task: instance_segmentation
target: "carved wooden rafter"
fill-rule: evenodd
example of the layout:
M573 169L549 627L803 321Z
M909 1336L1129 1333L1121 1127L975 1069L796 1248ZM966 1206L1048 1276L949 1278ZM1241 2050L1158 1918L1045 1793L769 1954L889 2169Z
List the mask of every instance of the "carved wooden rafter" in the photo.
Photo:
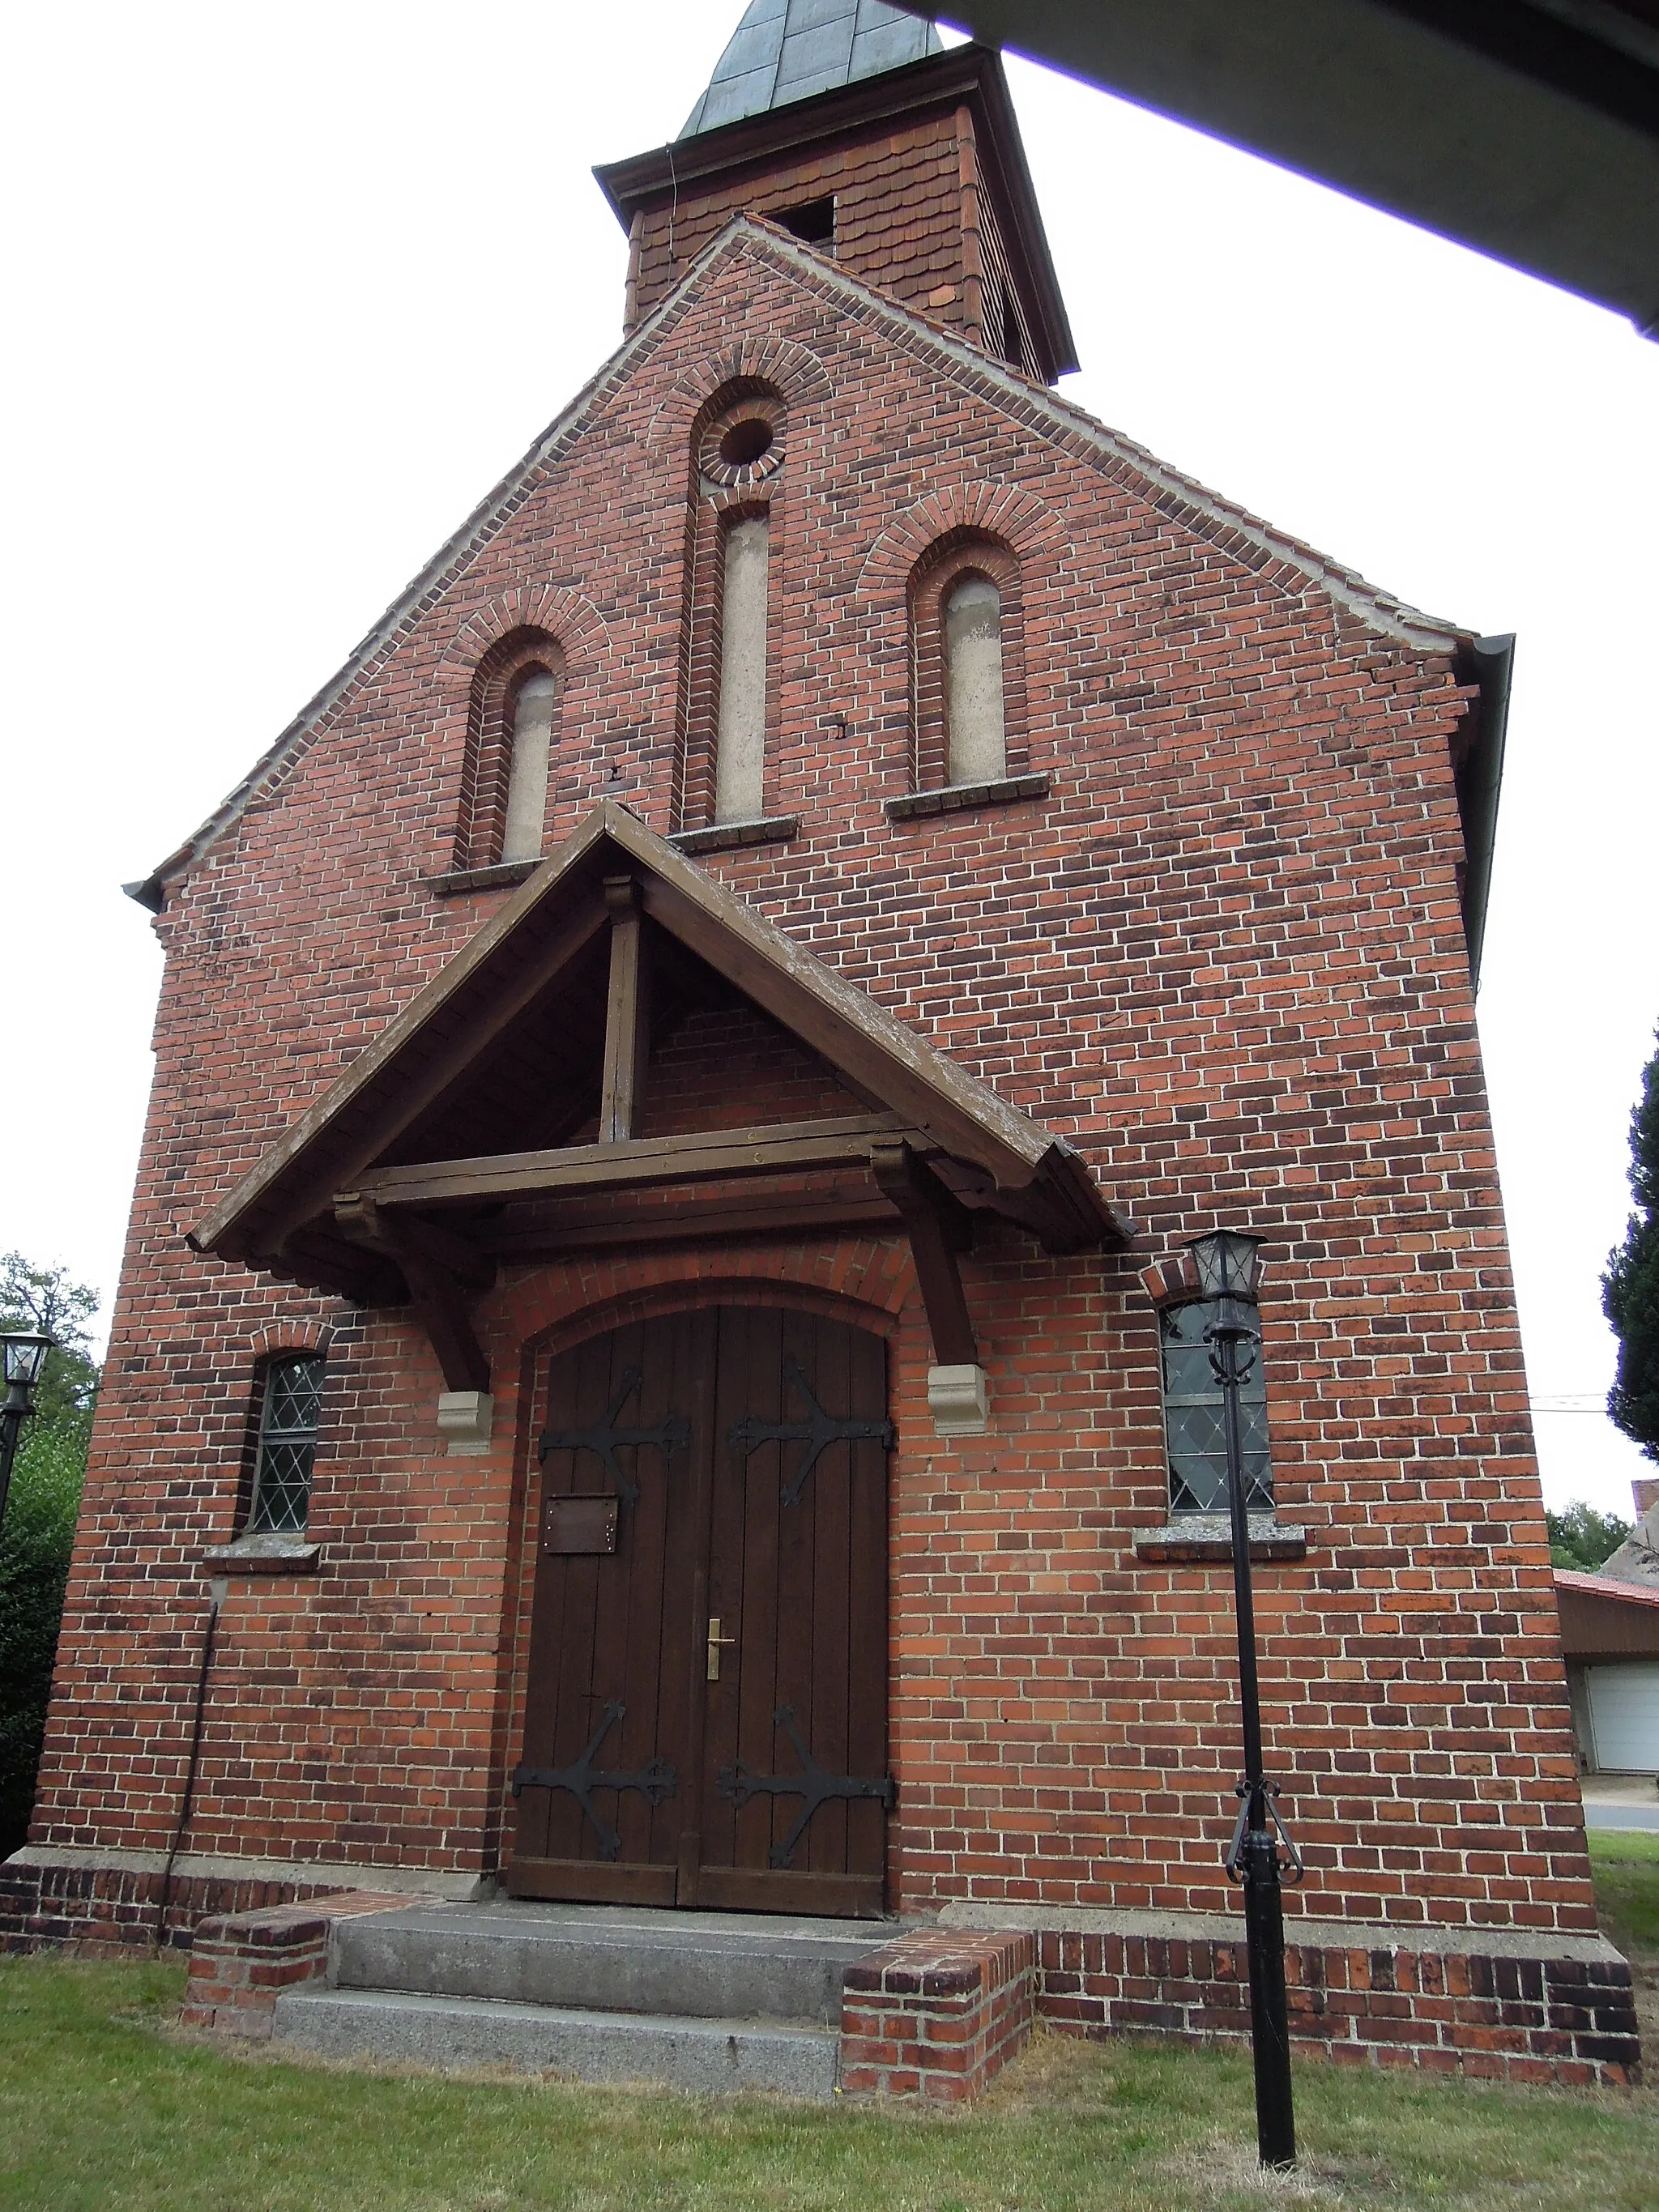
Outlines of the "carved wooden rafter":
M495 1262L434 1224L409 1218L388 1217L369 1195L341 1193L334 1202L334 1218L347 1239L394 1262L404 1279L450 1391L489 1391L489 1365L471 1323L465 1291L488 1289L495 1273Z
M971 1223L964 1208L903 1138L876 1140L870 1150L873 1180L900 1215L909 1241L933 1344L935 1361L939 1365L978 1365L976 1342L957 1255L971 1243Z

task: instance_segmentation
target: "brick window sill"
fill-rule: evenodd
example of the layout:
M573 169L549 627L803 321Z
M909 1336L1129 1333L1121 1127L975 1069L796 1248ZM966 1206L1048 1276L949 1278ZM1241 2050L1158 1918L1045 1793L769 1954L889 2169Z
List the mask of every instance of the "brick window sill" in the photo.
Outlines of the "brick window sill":
M227 1546L208 1548L202 1556L204 1567L223 1573L245 1574L278 1574L316 1571L320 1556L320 1545L302 1534L270 1532L244 1535Z
M692 856L729 849L793 841L799 832L799 817L787 815L722 823L672 834L667 842L681 852Z
M1137 1532L1133 1546L1137 1559L1151 1563L1228 1563L1231 1559L1231 1527L1226 1515L1184 1515L1158 1528ZM1249 1552L1252 1561L1295 1560L1305 1557L1308 1547L1307 1529L1302 1525L1281 1522L1273 1514L1249 1515Z
M446 897L515 886L528 879L543 863L543 855L536 858L501 863L484 867L456 871L426 879L427 886L434 896Z
M1047 797L1052 781L1048 773L1035 773L975 783L951 786L906 794L884 801L884 811L891 821L908 820L988 805L1006 805Z

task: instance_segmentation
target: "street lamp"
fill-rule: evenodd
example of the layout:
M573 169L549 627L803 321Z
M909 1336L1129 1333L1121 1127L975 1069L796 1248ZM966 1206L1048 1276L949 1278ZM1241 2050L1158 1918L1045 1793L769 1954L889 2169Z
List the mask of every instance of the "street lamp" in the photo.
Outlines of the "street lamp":
M0 1524L3 1521L12 1470L22 1422L33 1410L33 1391L40 1380L48 1352L54 1348L54 1340L45 1334L19 1332L0 1336L6 1395L0 1405Z
M1241 1231L1218 1231L1190 1241L1203 1296L1213 1307L1206 1332L1212 1374L1221 1389L1237 1615L1244 1774L1236 1788L1242 1804L1225 1863L1228 1876L1242 1883L1245 1911L1259 2154L1262 2166L1283 2171L1295 2165L1296 2153L1285 1972L1280 1876L1300 1880L1304 1866L1272 1802L1278 1790L1264 1778L1240 1396L1259 1357L1260 1334L1257 1303L1261 1238Z

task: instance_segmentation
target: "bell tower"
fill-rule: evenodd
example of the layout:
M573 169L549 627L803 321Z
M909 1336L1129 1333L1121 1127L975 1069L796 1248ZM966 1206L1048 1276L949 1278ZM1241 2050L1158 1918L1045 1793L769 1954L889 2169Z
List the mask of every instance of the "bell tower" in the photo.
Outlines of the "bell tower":
M725 224L738 213L766 217L848 271L1037 381L1048 384L1079 365L999 55L975 45L945 51L931 25L874 0L752 0L680 136L665 147L597 168L595 175L630 238L625 326L630 331L670 290Z

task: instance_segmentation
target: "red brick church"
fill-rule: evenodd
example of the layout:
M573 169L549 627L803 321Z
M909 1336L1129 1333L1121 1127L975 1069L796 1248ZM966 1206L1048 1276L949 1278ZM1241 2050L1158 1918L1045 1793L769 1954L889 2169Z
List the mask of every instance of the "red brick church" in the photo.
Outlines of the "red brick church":
M1626 1972L1595 1935L1568 1705L1474 1005L1503 748L1510 646L1424 615L1188 479L1056 396L1073 343L999 59L864 0L756 0L680 138L598 176L630 241L623 342L211 817L134 892L167 948L154 1091L76 1551L31 1843L3 1870L6 1941L185 1942L203 1917L350 1892L832 1918L1030 1939L1037 2008L1075 2027L1237 2026L1237 1898L1223 1871L1240 1754L1218 1406L1188 1242L1221 1224L1263 1237L1262 1347L1247 1431L1269 1763L1308 1871L1289 1898L1297 2033L1343 2049L1584 2079L1634 2057Z

